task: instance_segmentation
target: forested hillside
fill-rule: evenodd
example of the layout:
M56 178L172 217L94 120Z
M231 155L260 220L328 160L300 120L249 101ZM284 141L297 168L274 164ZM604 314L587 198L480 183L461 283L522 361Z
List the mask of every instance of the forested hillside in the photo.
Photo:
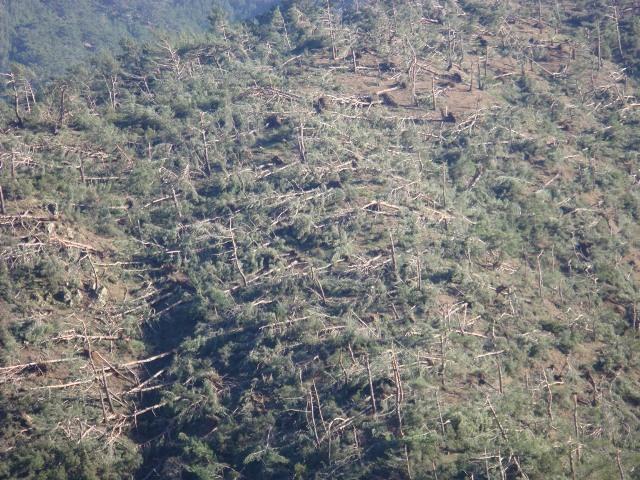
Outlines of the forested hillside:
M0 114L0 478L74 479L640 479L640 105L638 83L637 1L360 0L351 2L296 0L244 24L214 15L209 33L157 38L147 43L129 42L121 54L95 59L43 85L21 67L5 71Z
M232 1L202 0L1 0L0 5L0 70L5 71L11 61L33 69L40 77L60 74L70 67L78 64L99 52L118 52L123 39L148 40L155 36L200 33L209 30L209 17L214 10L223 9L236 18L247 18L262 12L275 2L270 0Z

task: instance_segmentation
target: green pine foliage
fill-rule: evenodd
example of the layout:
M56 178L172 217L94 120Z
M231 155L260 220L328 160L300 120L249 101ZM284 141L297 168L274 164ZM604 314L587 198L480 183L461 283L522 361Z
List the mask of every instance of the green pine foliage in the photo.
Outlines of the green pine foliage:
M576 9L597 13L595 4L543 2L544 25L538 25L538 5L512 1L491 9L483 2L357 1L353 2L286 2L252 21L237 23L219 10L209 16L210 33L159 37L148 43L125 42L120 52L104 53L29 93L33 73L13 67L3 90L0 177L5 204L0 229L0 478L375 479L487 479L639 478L640 450L639 304L640 256L637 83L619 70L632 58L609 53L599 60Z
M206 31L209 27L208 17L215 8L225 8L236 18L245 18L254 16L270 6L272 2L268 0L245 2L220 2L216 0L138 0L134 1L116 0L105 1L89 0L72 1L68 0L45 1L41 0L6 0L0 7L0 71L6 71L12 62L35 68L41 78L59 75L92 56L97 52L119 50L121 40L127 38L147 40L160 32L191 34Z

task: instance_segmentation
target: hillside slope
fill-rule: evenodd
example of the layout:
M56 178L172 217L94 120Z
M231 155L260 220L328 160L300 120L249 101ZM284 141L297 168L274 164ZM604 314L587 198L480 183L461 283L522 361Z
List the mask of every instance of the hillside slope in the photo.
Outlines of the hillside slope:
M209 16L219 4L239 19L256 15L272 4L270 0L254 0L250 2L222 2L215 0L64 0L47 1L38 0L3 0L0 4L0 71L6 71L12 61L33 69L39 78L58 75L100 52L115 52L120 50L120 42L124 39L148 40L164 32L175 34L201 33L209 29Z
M2 251L1 256L0 478L204 478L487 479L640 478L640 314L640 186L638 86L614 55L603 54L572 13L583 2L508 2L489 7L481 1L430 3L379 0L340 9L310 1L289 2L256 24L231 24L219 18L212 35L131 48L113 64L99 64L31 95L18 71L8 80L1 118Z

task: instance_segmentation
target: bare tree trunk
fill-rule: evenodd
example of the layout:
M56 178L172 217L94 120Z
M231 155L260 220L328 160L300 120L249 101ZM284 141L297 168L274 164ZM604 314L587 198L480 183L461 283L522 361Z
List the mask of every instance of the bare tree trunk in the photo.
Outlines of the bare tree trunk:
M371 370L368 353L365 357L366 366L370 391L371 403L374 416L377 416L377 408L376 404L375 395Z
M103 385L107 398L110 409L112 413L115 413L114 405L112 399L110 390L109 390L107 381L105 371L106 370L102 369L102 379Z
M497 457L499 469L501 476L501 480L507 480L506 472L504 467L502 461L501 451L499 449Z
M232 242L233 250L234 262L237 269L242 279L243 286L246 287L247 285L247 280L239 260L237 252L237 245L235 240L235 236L233 232L232 222L230 219L229 225L229 229Z
M3 192L2 185L0 185L0 212L3 216L4 215L6 214L5 201Z
M448 25L448 39L447 37L448 43L448 63L447 70L450 70L453 66L453 61L455 45L455 37L450 25Z
M545 369L543 367L542 371L545 382L545 387L547 391L547 414L552 424L554 420L553 418L552 407L553 397L552 392L550 387Z
M537 257L536 262L537 260L538 280L538 285L539 295L542 300L543 297L543 281L542 274L541 261L540 259L544 252L544 250L543 249Z
M442 169L442 205L444 210L446 210L447 206L446 186L447 176L447 172L446 165L443 164Z
M61 87L60 99L59 110L58 124L58 128L64 126L65 109L66 89L66 84Z
M333 24L333 18L331 8L331 4L330 0L327 0L326 7L327 5L327 17L329 25L330 36L331 40L332 52L332 59L335 61L337 58L336 40L334 27Z
M573 454L573 450L571 449L570 448L569 453L570 471L572 480L576 480L576 475L574 463Z
M577 447L576 452L578 461L582 460L581 459L581 455L580 436L578 416L578 395L574 391L573 396L573 404L574 402L573 414L574 432L576 440Z
M353 434L354 438L354 445L358 454L358 458L361 458L360 447L358 437L358 433L356 428L355 425L352 425Z
M404 446L405 459L407 471L407 473L409 480L413 480L413 476L410 463L408 446L406 443Z
M14 111L19 128L24 128L24 122L22 117L20 113L20 97L18 91L17 85L17 81L14 74L12 73L9 74L10 82L12 85L14 93Z
M398 267L396 253L393 237L393 233L389 232L390 244L391 252L392 268L397 278L398 275Z
M282 20L282 27L284 32L285 40L290 51L292 48L292 47L288 33L288 28L287 30L286 22L283 16L281 16Z
M24 94L25 100L27 107L27 112L31 114L31 106L36 104L35 94L31 85L29 81L25 77L22 80L22 87Z
M178 198L176 192L174 188L172 188L172 194L174 202L175 207L176 207L178 218L182 218L182 214Z
M312 278L318 286L323 302L326 302L326 298L324 290L320 281L315 272L313 265L311 265Z
M106 84L110 99L111 106L115 110L117 107L117 76L111 75L108 80L104 76L104 80Z
M543 32L542 13L542 4L541 0L538 0L538 24L539 32L541 33Z
M577 441L579 442L579 437L578 416L578 397L577 393L574 392L572 396L573 396L574 409L573 410L573 416L574 432L576 440Z
M80 172L81 180L83 184L86 184L85 170L84 167L84 159L82 155L81 154L80 161L79 170Z
M625 475L621 461L620 454L620 449L618 449L616 453L616 461L619 473L620 479L621 480L625 480Z
M403 402L404 398L404 391L401 378L399 367L396 356L395 351L392 350L392 368L394 375L394 382L396 385L396 412L398 424L398 431L401 438L405 436L403 431L402 424L401 406Z
M211 168L207 138L207 132L205 126L204 116L204 112L201 112L200 115L201 135L202 135L204 154L205 164L207 176L211 176Z
M432 76L432 108L435 112L437 108L436 97L435 80L435 76Z
M508 438L506 434L506 432L500 421L494 408L488 396L487 397L487 402L493 417L496 422L497 425L504 440L508 440Z
M298 143L299 154L300 154L301 161L306 162L307 158L306 153L306 149L304 137L304 125L301 121L299 128Z
M319 436L317 431L317 427L315 418L314 405L313 395L311 391L311 389L309 389L308 396L309 394L309 399L308 403L310 406L310 410L312 422L312 426L317 446L319 447L320 445L320 441Z
M442 331L441 334L440 344L441 362L440 374L441 378L441 384L443 388L445 387L446 373L446 349L447 337L444 331Z
M473 82L474 72L473 63L470 63L470 67L469 84L469 92L473 92Z
M446 164L443 164L442 169L442 197L443 211L446 211L447 207L447 194L446 190L447 178L447 168ZM448 219L444 217L444 225L446 230L448 230ZM448 117L448 111L447 114Z
M27 112L31 114L31 103L29 93L27 87L27 82L24 78L23 80L23 84L22 84L24 96L27 108Z
M440 426L441 432L444 437L445 434L445 426L442 414L441 404L440 404L438 392L436 390L436 401L438 410Z
M598 19L597 28L597 46L598 68L599 71L602 67L602 61L601 40L601 31L600 22Z
M486 448L485 448L484 452L485 458L485 476L487 480L490 480L491 478L489 466L489 462L488 461L489 459Z
M312 383L313 389L313 390L318 408L319 415L325 432L326 434L327 430L327 429L325 421L323 415L321 407L321 404L318 392L315 381L315 378Z
M489 48L488 44L485 48L484 68L484 81L486 82L487 77L488 73L488 66L489 52Z
M617 36L617 41L621 57L624 59L624 53L621 40L621 36L619 24L619 20L618 9L615 5L611 7L613 10L613 17L615 24Z
M410 71L411 82L412 88L412 100L415 106L418 104L416 91L417 73L417 59L414 55L414 57Z

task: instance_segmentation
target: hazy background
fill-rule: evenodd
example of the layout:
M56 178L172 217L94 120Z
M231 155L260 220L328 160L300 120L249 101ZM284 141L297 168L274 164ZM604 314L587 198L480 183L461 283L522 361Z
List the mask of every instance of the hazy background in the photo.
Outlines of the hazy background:
M34 70L40 76L55 75L93 54L102 50L117 51L122 38L149 39L153 32L200 32L209 28L209 16L214 8L223 8L234 18L246 18L259 14L277 2L277 0L53 0L0 0L0 71L7 70L10 63L15 62Z

